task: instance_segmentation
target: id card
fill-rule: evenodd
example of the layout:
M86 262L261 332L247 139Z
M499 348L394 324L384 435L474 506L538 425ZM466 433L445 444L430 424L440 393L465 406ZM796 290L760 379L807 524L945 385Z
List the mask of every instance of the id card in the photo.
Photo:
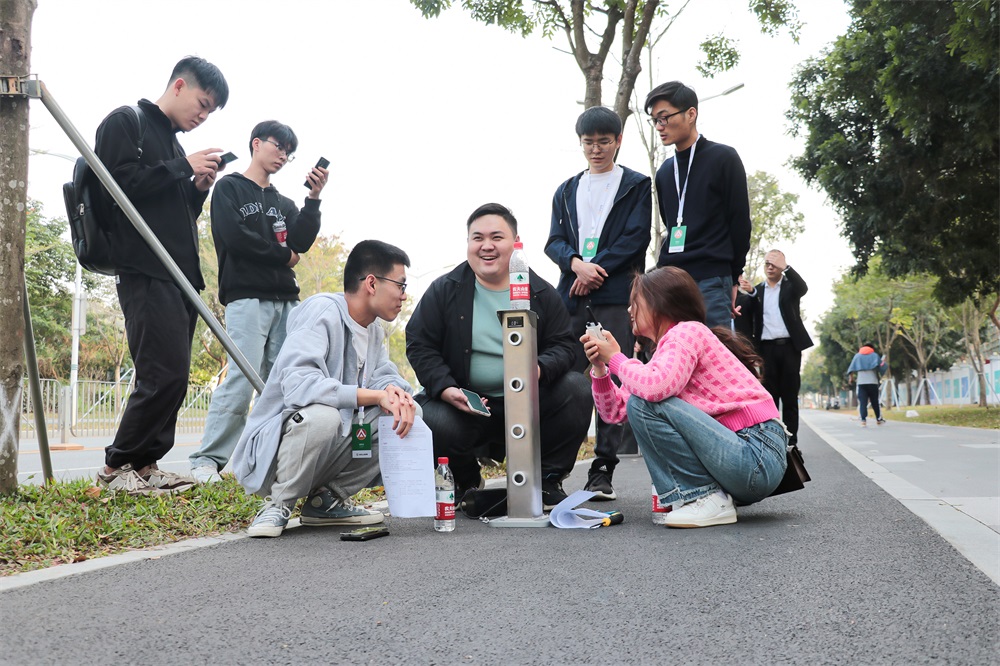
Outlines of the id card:
M581 253L583 258L592 258L596 256L598 248L599 238L585 238Z
M668 253L680 253L684 251L686 236L686 226L684 225L674 227L670 230L670 234L668 248Z
M352 458L372 458L371 429L371 423L352 424L352 440L351 444L352 452Z

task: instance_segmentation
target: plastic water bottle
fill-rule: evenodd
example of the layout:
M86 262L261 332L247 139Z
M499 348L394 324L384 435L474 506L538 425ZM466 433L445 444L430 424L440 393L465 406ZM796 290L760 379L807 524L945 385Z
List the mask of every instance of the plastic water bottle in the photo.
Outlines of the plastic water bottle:
M450 532L455 530L455 485L453 475L448 464L449 460L447 457L438 457L438 465L435 472L436 510L434 525L435 532Z
M530 296L529 269L522 242L515 242L509 265L509 277L510 307L514 310L530 310Z
M660 506L659 497L654 484L652 487L652 520L653 524L660 525L666 524L666 519L669 508Z

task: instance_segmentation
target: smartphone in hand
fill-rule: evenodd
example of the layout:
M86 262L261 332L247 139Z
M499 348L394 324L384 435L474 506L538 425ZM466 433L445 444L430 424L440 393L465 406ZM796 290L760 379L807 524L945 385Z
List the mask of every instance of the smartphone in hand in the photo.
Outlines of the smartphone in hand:
M314 168L327 168L331 162L325 158L321 157ZM304 181L304 186L308 189L312 190L312 186L308 180Z
M487 417L492 415L480 396L474 392L463 388L461 390L466 399L466 403L473 412L479 415Z

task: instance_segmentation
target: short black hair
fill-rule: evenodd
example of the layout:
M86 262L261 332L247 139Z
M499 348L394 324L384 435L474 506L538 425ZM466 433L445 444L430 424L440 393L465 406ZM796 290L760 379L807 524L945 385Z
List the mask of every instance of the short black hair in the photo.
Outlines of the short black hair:
M217 108L223 108L228 100L229 88L225 78L219 68L202 58L195 56L187 56L179 61L172 71L168 85L178 78L192 79L198 87L213 95L217 104Z
M344 269L344 277L345 293L355 293L360 287L360 283L367 275L371 274L384 277L388 273L397 265L410 266L410 261L406 253L400 248L378 240L365 240L360 242L353 248L346 261Z
M622 134L622 122L617 113L610 109L600 106L595 106L584 111L577 120L575 129L578 137L582 137L586 135L599 135L608 134L617 137Z
M680 111L685 111L690 108L698 109L698 98L696 92L691 88L679 81L673 81L659 85L651 90L646 99L644 109L648 115L654 103L659 100L665 100Z
M286 150L286 156L291 156L297 148L297 138L294 132L290 127L275 120L268 120L257 124L253 129L250 140L250 151L252 157L253 151L253 140L259 138L263 140L271 138L280 143Z
M471 226L471 224L480 218L489 215L497 215L503 218L507 223L515 237L517 236L517 221L510 210L506 207L498 203L487 203L477 208L469 217L467 223L467 231Z

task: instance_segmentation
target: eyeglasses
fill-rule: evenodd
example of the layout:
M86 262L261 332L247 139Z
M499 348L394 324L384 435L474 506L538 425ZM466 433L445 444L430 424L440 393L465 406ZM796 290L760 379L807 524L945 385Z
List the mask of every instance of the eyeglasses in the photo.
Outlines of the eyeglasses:
M268 138L265 141L275 146L278 152L284 154L287 162L292 162L295 158L294 154L290 152L283 144L276 142Z
M407 286L407 282L402 282L386 277L381 276L373 275L376 279L385 281L390 282L399 286L401 294L405 294ZM362 281L366 279L367 275L365 278L361 278Z
M676 115L684 113L687 109L668 114L648 118L647 121L654 128L662 126L666 126L670 118Z
M611 149L616 145L616 141L606 139L595 142L585 140L581 141L581 145L585 151L591 151L596 148L601 152L604 152Z

